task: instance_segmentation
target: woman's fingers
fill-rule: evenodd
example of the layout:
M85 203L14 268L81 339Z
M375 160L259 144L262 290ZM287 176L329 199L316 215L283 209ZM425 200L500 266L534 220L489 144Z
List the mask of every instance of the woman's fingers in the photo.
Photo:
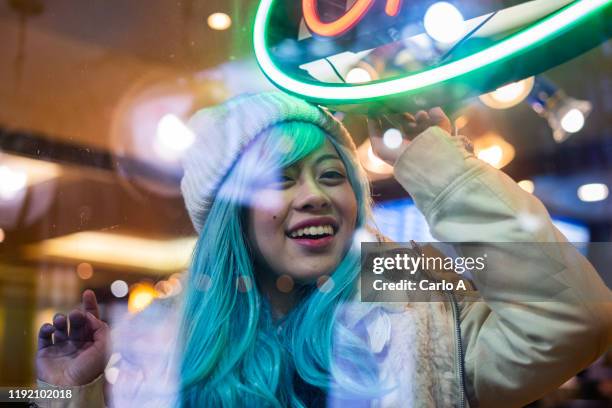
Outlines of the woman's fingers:
M57 312L53 319L54 335L54 343L56 344L64 342L68 340L68 324L67 319L65 315Z
M438 126L450 134L452 130L451 122L442 109L437 107L428 111L422 110L413 115L409 113L382 115L378 117L371 117L367 120L371 143L373 152L381 159L391 165L393 165L401 155L412 139L433 126ZM398 129L402 135L401 143L398 145L393 142L388 146L384 143L383 136L387 130L392 128Z
M97 300L95 294L92 290L88 289L83 292L82 297L82 301L83 309L87 312L91 313L95 317L99 319L100 315Z
M45 323L40 327L38 337L38 348L39 350L53 345L52 337L55 330L54 326L48 323Z
M85 314L83 311L74 309L76 310L71 311L68 317L70 322L70 330L69 337L70 341L77 342L82 342L91 341L91 329L89 328L87 319Z
M440 107L437 107L430 109L428 113L432 124L432 126L437 126L447 131L450 135L452 132L452 128L451 121Z

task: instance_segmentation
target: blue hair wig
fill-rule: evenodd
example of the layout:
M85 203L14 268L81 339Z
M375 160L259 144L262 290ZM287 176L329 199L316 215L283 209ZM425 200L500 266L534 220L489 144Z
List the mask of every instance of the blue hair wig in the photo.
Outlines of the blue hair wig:
M357 228L364 227L369 216L370 202L369 185L352 152L313 124L295 121L282 123L266 130L245 150L221 184L195 247L184 301L181 328L182 349L180 370L181 392L181 407L213 406L218 407L255 406L284 407L303 407L304 403L294 389L294 379L297 374L307 383L324 390L344 393L351 398L373 398L380 395L380 382L374 358L365 340L340 323L341 306L356 296L360 254L353 249L348 251L331 276L330 290L319 290L315 284L300 288L305 292L300 301L280 322L274 321L268 301L256 286L254 262L247 237L244 210L248 205L249 196L261 178L301 160L322 146L326 139L333 144L345 165L358 205Z

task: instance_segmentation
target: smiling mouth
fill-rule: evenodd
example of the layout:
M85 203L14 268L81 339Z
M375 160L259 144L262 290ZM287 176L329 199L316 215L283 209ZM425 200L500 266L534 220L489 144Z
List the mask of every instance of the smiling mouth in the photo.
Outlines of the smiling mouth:
M288 237L294 239L304 239L317 240L332 237L336 234L337 228L332 225L321 225L319 226L312 226L296 229L292 231L287 234Z

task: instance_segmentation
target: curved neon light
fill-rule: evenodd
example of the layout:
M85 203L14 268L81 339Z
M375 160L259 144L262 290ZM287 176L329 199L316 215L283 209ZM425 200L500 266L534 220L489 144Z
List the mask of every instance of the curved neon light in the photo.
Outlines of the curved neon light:
M555 34L565 27L609 5L612 0L579 0L536 24L488 48L463 58L432 69L398 78L368 84L347 86L342 84L317 84L298 80L282 72L274 63L268 51L265 39L270 12L276 0L262 0L257 11L254 28L254 48L257 61L264 74L279 87L291 93L322 103L336 103L341 102L358 103L370 101L379 98L414 91L449 80L491 64L497 61L511 56Z
M305 23L311 31L319 35L331 37L343 34L355 26L365 15L374 3L375 0L357 0L355 4L343 16L332 22L325 22L321 21L317 8L318 0L303 0L303 12Z
M344 15L332 22L325 22L321 21L318 11L318 0L302 0L302 6L305 23L311 31L318 35L330 37L342 35L357 25L369 10L376 0L357 0ZM401 6L402 0L387 0L385 11L389 16L396 16Z
M387 15L391 16L395 16L398 14L402 4L402 0L388 0L385 7L385 11Z

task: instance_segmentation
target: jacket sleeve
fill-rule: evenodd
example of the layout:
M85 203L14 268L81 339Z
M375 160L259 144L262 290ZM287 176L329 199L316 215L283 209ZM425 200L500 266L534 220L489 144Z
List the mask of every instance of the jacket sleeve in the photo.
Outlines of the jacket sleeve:
M44 408L79 408L83 407L100 408L105 408L104 393L104 376L102 374L90 383L80 386L65 387L53 385L37 379L37 387L40 389L53 389L70 390L71 394L71 398L63 399L37 399L32 401L37 407Z
M394 171L397 180L410 193L419 209L425 215L433 237L445 242L453 242L459 252L466 256L488 255L486 270L472 273L472 278L484 302L464 303L461 318L468 398L471 406L517 407L525 405L552 390L592 362L612 345L612 296L592 266L564 237L553 225L545 208L537 198L523 190L505 174L481 161L465 149L463 142L437 127L432 127L415 138L395 164Z

